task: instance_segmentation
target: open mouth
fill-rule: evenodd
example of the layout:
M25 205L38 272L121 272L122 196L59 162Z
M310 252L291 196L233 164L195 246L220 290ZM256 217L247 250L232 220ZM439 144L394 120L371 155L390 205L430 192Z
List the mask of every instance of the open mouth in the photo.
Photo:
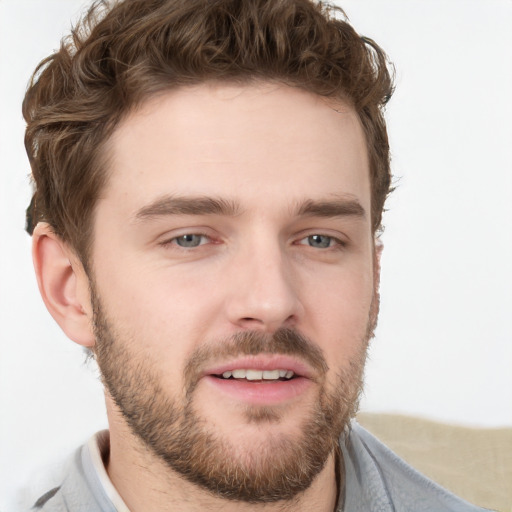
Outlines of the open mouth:
M248 360L241 369L231 365L212 369L205 374L203 382L214 389L217 397L219 393L237 402L242 402L247 404L268 406L282 404L295 400L297 396L307 391L312 386L314 381L305 375L306 371L297 362L293 371L284 361L274 367L269 364L259 363L264 368L255 368L248 365L252 364Z
M233 369L235 370L226 371L219 375L212 375L215 377L225 380L240 380L258 382L265 382L288 381L294 378L295 374L292 370L280 369L269 370L247 369Z
M213 391L215 399L226 396L231 402L265 406L286 404L294 401L301 395L314 387L316 382L314 370L307 363L302 361L298 358L282 354L259 354L255 356L240 356L234 360L213 365L204 370L201 381L208 389Z

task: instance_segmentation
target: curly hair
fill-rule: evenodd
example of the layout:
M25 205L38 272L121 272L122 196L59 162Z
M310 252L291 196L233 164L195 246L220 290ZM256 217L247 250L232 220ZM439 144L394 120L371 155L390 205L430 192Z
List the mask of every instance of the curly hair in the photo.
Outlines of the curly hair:
M210 80L244 83L255 80L276 81L323 96L347 101L357 112L365 133L370 165L373 231L379 230L385 201L391 186L389 147L383 110L393 91L392 67L382 49L370 39L358 35L348 22L342 10L330 4L308 0L99 0L94 3L68 37L62 40L60 49L42 61L34 72L23 103L23 114L27 123L25 143L32 171L34 195L27 213L27 229L30 233L39 220L48 222L56 234L73 247L82 260L86 262L92 238L92 217L97 199L107 179L104 145L125 115L150 97L161 92Z

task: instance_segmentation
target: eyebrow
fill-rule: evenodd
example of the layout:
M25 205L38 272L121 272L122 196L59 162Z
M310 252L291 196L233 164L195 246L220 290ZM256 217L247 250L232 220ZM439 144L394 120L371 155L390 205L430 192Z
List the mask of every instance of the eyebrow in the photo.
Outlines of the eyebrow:
M236 216L242 213L240 205L234 200L204 196L164 196L138 210L135 216L136 220L144 221L153 219L157 217L175 215L211 215ZM350 216L362 218L366 217L366 211L357 200L342 197L331 200L315 201L310 199L299 202L294 210L294 215L301 217L345 217Z
M333 200L323 201L304 200L304 202L300 203L297 209L297 215L300 216L325 217L343 217L350 216L362 218L366 218L366 212L362 205L357 200L341 197Z
M135 220L148 220L156 217L172 215L213 215L236 216L242 211L236 202L227 199L202 196L165 196L154 201L138 210L135 216Z

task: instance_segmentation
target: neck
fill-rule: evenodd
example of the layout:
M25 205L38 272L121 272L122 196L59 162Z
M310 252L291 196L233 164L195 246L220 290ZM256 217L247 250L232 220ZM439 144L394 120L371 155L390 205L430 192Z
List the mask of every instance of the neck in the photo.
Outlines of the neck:
M114 486L131 512L159 512L179 510L183 512L202 511L207 510L227 512L261 511L266 512L308 511L331 512L335 510L338 494L339 475L336 474L336 457L334 453L330 455L322 471L316 476L311 485L292 500L258 504L227 500L221 497L216 496L183 478L147 449L141 440L132 433L119 413L112 407L107 407L110 427L110 455L107 467L107 472Z

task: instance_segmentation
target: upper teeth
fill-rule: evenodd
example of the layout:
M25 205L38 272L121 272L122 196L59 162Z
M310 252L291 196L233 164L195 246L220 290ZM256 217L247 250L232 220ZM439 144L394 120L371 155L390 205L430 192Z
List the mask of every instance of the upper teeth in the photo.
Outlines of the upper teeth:
M222 374L222 377L227 379L231 377L238 379L257 380L276 380L280 378L285 378L290 379L294 374L294 372L290 370L282 370L278 369L274 370L267 370L243 369L238 369L231 371L227 371Z

